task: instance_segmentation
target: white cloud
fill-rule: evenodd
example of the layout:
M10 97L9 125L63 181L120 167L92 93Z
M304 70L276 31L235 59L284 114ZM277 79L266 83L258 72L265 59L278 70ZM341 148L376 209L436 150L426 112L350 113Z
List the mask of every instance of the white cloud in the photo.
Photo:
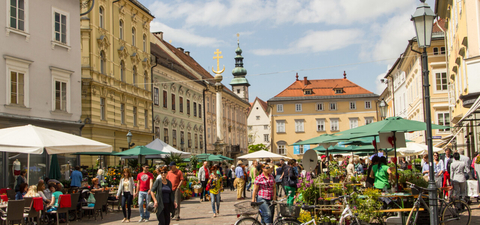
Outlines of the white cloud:
M183 29L178 29L172 28L164 24L157 21L153 21L150 25L150 30L153 32L161 31L164 32L164 40L172 41L175 46L177 42L184 44L198 46L218 46L224 42L215 38L207 37L200 36L193 33L194 32L189 30Z
M360 42L363 36L363 31L356 29L335 29L337 30L321 31L310 31L303 37L292 43L289 48L283 49L259 49L253 50L253 53L257 55L273 55L292 54L296 54L308 52L315 52L330 51L344 48L350 45L355 44Z

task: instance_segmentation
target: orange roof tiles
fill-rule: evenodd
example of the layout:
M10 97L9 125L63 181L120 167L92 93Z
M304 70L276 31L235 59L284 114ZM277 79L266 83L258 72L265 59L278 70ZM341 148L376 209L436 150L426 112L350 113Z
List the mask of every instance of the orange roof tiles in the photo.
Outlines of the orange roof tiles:
M305 85L305 80L297 80L287 88L274 97L294 97L317 96L340 96L349 95L370 94L374 94L352 82L347 79L320 79L318 80L307 80ZM343 93L339 94L335 94L335 89L339 88L343 88ZM304 94L304 90L309 90L307 89L311 89L312 93L310 94Z
M445 25L445 20L443 19L438 20L436 23L435 22L432 29L432 33L443 32L437 25L437 24L444 30L446 30Z

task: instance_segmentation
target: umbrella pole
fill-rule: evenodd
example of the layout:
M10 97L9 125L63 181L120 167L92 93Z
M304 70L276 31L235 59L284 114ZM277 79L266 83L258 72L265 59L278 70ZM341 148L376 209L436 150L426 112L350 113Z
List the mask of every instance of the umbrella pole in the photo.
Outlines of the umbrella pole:
M30 154L28 154L27 157L27 183L29 183L29 180L30 176L29 178L30 168Z
M397 193L398 191L398 168L397 163L398 163L396 147L396 133L397 132L393 131L394 136L393 140L394 144L394 148L395 162L395 172L396 188Z

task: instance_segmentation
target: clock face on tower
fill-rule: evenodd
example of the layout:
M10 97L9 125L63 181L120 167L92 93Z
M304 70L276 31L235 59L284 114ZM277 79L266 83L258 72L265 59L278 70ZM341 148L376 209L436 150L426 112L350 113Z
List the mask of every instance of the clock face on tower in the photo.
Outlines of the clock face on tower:
M80 0L80 15L82 16L87 14L92 10L94 3L95 0Z

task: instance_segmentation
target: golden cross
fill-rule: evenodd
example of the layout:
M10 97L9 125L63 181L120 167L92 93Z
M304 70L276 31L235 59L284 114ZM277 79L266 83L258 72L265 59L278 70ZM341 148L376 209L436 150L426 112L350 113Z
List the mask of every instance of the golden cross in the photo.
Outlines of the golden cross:
M219 59L221 59L224 57L219 55L222 53L219 49L215 50L217 51L213 53L217 55L212 58L217 60L217 71L220 71L219 63Z

